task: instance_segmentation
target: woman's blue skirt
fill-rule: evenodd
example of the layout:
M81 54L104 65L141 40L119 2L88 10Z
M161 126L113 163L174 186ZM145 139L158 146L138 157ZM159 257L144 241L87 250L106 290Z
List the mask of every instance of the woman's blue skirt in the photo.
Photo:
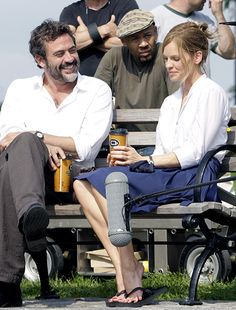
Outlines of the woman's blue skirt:
M193 185L195 181L197 166L184 169L176 168L167 168L163 169L155 168L153 173L137 172L131 172L128 166L125 167L118 166L112 167L100 168L94 171L79 174L75 179L80 180L87 180L101 195L105 197L105 180L108 175L113 172L118 171L123 173L127 176L129 184L129 189L130 197L134 198L141 195L151 194L157 192L183 187L189 185ZM186 189L186 190L170 194L152 198L145 202L134 206L130 212L150 212L158 207L159 205L174 202L178 202L182 205L186 206L193 202L193 189ZM217 159L213 158L209 163L204 173L203 182L207 182L216 179L219 172L220 163ZM220 201L217 192L217 185L215 184L208 186L201 187L201 201Z

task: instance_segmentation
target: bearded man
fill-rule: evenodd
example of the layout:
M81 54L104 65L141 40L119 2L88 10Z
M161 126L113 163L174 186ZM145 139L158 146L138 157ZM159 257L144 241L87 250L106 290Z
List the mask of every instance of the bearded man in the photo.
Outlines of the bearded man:
M30 51L38 67L43 70L43 75L13 81L9 87L1 109L0 122L0 262L0 307L18 307L22 305L22 299L20 285L24 271L24 251L40 252L47 248L46 229L49 221L45 206L48 200L59 202L62 196L58 197L53 190L53 178L54 170L60 166L60 159L65 159L68 154L73 155L80 168L87 169L93 167L95 158L110 129L112 118L112 100L111 91L107 84L92 77L83 76L78 73L79 61L75 40L70 29L66 24L50 20L46 20L32 31L29 43Z

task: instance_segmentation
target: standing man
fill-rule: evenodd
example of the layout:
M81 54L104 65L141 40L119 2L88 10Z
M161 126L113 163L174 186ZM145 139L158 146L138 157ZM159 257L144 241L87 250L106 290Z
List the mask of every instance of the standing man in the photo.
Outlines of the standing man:
M169 81L165 67L161 50L161 44L156 44L157 36L157 29L154 22L154 17L152 13L144 11L140 9L136 9L127 13L120 22L117 29L117 34L124 46L115 47L108 51L101 61L94 77L104 80L112 89L113 95L115 98L115 107L119 109L146 108L160 108L163 100L177 88L177 84ZM137 126L126 124L126 127L130 130L155 130L156 124L138 125Z
M95 158L103 141L109 132L112 116L111 92L106 83L91 77L82 76L78 73L79 63L78 55L73 34L68 26L63 23L47 20L33 30L29 44L31 53L38 67L43 70L42 76L16 80L9 87L1 109L0 122L0 261L0 307L16 307L22 305L20 284L24 271L24 251L26 246L31 252L38 252L46 249L46 229L49 220L45 208L48 193L53 191L53 172L59 165L59 158L65 159L67 154L73 154L80 166L84 168L89 168L93 166Z
M229 26L221 24L220 23L226 21L223 12L223 0L209 0L209 6L216 21L216 23L208 16L200 12L203 8L207 0L171 0L169 4L161 5L152 10L155 17L155 21L158 29L158 39L161 43L170 29L179 24L189 21L199 22L201 23L206 22L210 27L212 31L216 32L215 38L211 42L210 48L213 52L226 59L234 59L236 56L236 48L234 35Z
M86 75L93 76L102 57L103 57L107 50L114 46L118 46L122 44L116 35L116 28L122 17L130 10L138 8L138 6L135 0L123 1L125 0L80 0L64 8L60 16L60 20L72 26L75 32L76 41L76 45L78 49L81 63L80 68L80 73Z

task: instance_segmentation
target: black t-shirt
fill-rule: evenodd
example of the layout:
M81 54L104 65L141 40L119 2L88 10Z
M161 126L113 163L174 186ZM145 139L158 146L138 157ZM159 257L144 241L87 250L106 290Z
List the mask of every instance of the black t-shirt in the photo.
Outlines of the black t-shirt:
M111 15L115 15L116 19L115 21L117 26L123 16L128 12L128 11L139 8L135 0L112 0L108 1L104 7L97 11L91 10L86 8L85 1L81 0L71 4L63 9L60 15L60 21L78 27L77 16L80 16L85 24L88 25L92 23L96 23L98 27L110 21ZM100 51L92 45L80 51L79 50L80 63L80 73L85 75L94 76L95 72L100 61L104 54L104 52Z

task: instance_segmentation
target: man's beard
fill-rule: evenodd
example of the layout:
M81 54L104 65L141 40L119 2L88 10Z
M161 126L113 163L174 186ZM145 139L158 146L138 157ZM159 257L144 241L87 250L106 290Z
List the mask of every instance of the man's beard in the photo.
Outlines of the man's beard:
M194 7L194 11L199 11L203 10L205 3L206 2L199 4L195 9Z
M153 59L153 55L151 54L148 56L144 57L140 56L139 58L139 62L144 64L147 63L148 63Z
M78 70L79 68L77 60L72 63L67 65L60 65L59 68L52 66L48 63L47 64L47 68L49 73L55 80L63 82L73 82L77 79L78 75ZM75 72L69 73L65 73L61 70L68 68L66 67L70 67L72 65L76 66L76 70L73 71Z
M157 50L156 44L151 50L149 55L147 56L143 56L139 55L138 59L138 63L139 61L140 63L145 65L146 64L147 64L153 61L155 57Z

